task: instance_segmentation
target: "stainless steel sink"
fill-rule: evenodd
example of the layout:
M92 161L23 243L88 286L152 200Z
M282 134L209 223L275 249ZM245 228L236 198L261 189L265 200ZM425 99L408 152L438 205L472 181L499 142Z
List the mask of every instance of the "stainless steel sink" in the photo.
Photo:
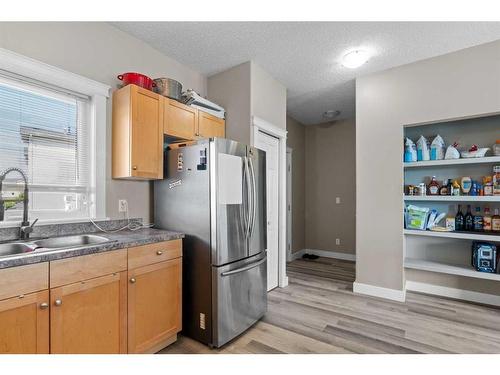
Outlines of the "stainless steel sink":
M35 250L34 247L28 245L24 243L3 243L5 244L0 244L0 257L16 255L20 254L33 252Z
M102 236L92 235L76 235L74 236L57 237L34 241L33 243L37 248L54 249L65 248L69 248L103 243L107 242L111 242L111 240L107 238Z

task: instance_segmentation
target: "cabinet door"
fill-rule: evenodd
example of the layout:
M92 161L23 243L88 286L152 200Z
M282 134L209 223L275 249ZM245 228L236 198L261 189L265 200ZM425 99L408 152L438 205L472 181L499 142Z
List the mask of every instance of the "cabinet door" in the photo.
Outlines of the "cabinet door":
M204 112L199 110L198 127L197 135L202 138L218 137L225 138L225 120Z
M33 293L0 301L0 353L4 354L8 353L13 354L49 354L49 290L45 290Z
M129 271L128 306L128 353L155 353L172 342L176 340L176 334L181 330L182 304L182 287L181 258L171 260L138 268Z
M126 353L126 339L127 329L126 325L127 273L123 272L104 276L51 289L50 293L51 309L50 343L51 353L93 354L110 353Z
M164 109L165 107L164 124L164 133L170 136L177 137L183 139L190 140L195 138L195 135L198 118L198 111L196 108L192 108L188 106L171 99L165 99Z
M163 179L163 101L160 96L148 90L133 85L131 93L131 109L132 113L131 132L131 159L132 169L131 173L133 177L152 179Z

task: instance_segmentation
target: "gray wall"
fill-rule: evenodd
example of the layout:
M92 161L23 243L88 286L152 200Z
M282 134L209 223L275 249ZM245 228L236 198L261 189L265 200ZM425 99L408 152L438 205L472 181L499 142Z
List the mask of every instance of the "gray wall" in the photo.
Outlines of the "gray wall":
M292 154L292 252L296 252L305 248L305 159L305 126L291 117L286 116L287 140L287 146L293 149Z
M206 95L206 78L199 73L162 54L143 42L105 23L67 23L61 22L31 23L10 23L2 22L0 26L0 47L10 50L109 85L116 89L117 82L116 75L129 71L137 71L153 77L167 76L182 82L184 88L193 88L202 95ZM150 220L152 216L152 186L151 182L120 181L111 179L111 98L108 102L107 141L107 201L106 214L113 218L120 217L118 210L118 199L128 199L131 216L142 217L146 220Z
M305 127L306 142L305 147L305 207L306 211L305 220L306 248L355 254L356 250L355 232L356 192L356 156L355 152L356 138L356 126L354 120L342 120L336 122L318 125L309 125ZM340 204L336 204L336 197L340 197ZM340 238L340 245L336 245L336 238Z
M500 111L500 41L482 45L363 77L356 81L356 140L357 210L356 231L357 257L356 282L399 290L404 289L405 275L403 265L404 252L402 187L403 183L402 146L403 124L432 122L442 119L458 118Z

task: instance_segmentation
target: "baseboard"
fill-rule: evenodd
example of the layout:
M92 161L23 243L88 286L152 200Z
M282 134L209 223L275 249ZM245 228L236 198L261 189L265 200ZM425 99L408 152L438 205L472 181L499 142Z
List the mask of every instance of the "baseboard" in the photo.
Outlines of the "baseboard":
M337 252L321 250L313 249L303 249L297 252L296 252L291 255L291 261L301 258L305 253L316 255L321 257L338 259L352 261L356 261L356 255L354 254Z
M484 293L460 289L447 287L431 284L412 281L406 281L406 290L429 294L436 295L462 300L496 306L500 306L500 296Z
M377 297L388 299L400 302L405 302L406 292L405 290L399 290L381 287L362 283L354 282L353 285L353 292L357 294L362 294Z

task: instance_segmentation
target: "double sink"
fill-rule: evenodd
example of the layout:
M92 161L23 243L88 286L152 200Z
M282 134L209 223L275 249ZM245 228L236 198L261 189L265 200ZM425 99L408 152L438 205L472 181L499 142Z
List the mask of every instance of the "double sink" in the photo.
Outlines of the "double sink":
M33 241L19 242L13 242L0 244L0 258L3 257L23 254L41 251L46 251L63 249L67 249L84 246L104 243L113 241L106 237L95 235L72 235L74 236L55 237Z

